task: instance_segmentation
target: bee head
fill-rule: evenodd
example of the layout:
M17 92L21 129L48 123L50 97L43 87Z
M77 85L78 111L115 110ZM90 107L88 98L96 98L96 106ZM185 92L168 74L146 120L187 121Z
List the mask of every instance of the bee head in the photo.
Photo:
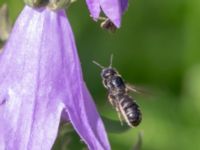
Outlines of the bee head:
M110 67L108 68L106 68L102 70L101 75L102 78L108 78L117 74L116 70Z
M117 74L117 72L113 67L112 69L112 65L113 55L111 55L110 59L110 63L109 67L105 67L98 63L99 62L94 61L92 62L101 68L102 69L101 76L102 78L106 79Z

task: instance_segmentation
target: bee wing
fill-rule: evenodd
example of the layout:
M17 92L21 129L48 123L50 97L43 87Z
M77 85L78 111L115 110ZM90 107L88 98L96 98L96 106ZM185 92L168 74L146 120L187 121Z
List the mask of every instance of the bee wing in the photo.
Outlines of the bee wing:
M149 91L144 88L133 85L129 83L126 83L126 86L127 90L138 94L147 95L152 95Z

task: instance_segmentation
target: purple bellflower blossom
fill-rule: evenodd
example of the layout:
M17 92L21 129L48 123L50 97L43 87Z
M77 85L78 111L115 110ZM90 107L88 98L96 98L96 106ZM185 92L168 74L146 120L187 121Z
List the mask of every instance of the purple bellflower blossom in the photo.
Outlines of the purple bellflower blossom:
M99 16L100 16L101 10L102 9L105 14L114 24L117 28L119 28L121 24L121 18L125 10L127 9L128 5L128 0L86 0L87 5L92 17L93 17L94 20L98 20Z
M3 51L0 55L0 150L51 150L57 135L61 116L71 122L74 128L86 144L90 150L110 150L110 147L104 126L93 101L83 80L81 68L72 31L64 10L53 11L47 8L33 8L26 6L17 20L9 39L4 47Z

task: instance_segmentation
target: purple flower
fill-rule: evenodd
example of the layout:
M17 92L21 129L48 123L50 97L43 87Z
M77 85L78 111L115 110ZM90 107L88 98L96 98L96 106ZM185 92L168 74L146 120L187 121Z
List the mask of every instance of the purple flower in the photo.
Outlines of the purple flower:
M128 0L86 0L89 10L91 14L94 19L94 20L98 20L98 19L100 15L101 9L102 9L105 14L115 25L115 26L119 28L121 23L121 17L126 9L127 9L128 5Z
M90 150L109 150L110 148L106 133L102 122L91 97L83 80L81 68L72 31L64 10L52 11L48 8L36 9L26 6L19 17L14 27L9 39L0 56L0 143L0 149L15 150L50 150L56 138L61 116L69 120L73 125L75 129L86 144Z

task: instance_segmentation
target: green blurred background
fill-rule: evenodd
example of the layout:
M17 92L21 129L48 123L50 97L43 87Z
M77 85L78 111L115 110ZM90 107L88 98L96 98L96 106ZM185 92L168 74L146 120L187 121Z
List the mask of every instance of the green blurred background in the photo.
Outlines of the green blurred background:
M143 137L142 150L200 150L200 68L200 0L170 0L166 1L154 0L147 1L143 0L130 0L129 8L123 18L122 27L115 34L109 33L99 27L99 23L93 22L89 15L86 5L84 1L79 0L68 9L68 16L75 34L77 44L86 82L97 105L99 111L102 115L112 119L118 120L117 114L111 107L107 101L106 92L101 83L100 72L99 68L92 64L92 60L96 60L105 66L109 64L110 55L114 53L114 60L113 64L119 71L127 82L132 83L148 90L152 94L148 95L134 95L143 113L143 120L140 126L121 133L117 133L109 132L111 128L106 125L108 129L110 142L113 150L132 150L133 146L137 141L137 136L140 130L143 132ZM70 132L70 129L62 127L60 137L53 149L72 150L77 150L81 149L85 146L74 132ZM6 2L9 7L9 12L13 23L23 8L23 2L20 0L0 0L0 4Z

